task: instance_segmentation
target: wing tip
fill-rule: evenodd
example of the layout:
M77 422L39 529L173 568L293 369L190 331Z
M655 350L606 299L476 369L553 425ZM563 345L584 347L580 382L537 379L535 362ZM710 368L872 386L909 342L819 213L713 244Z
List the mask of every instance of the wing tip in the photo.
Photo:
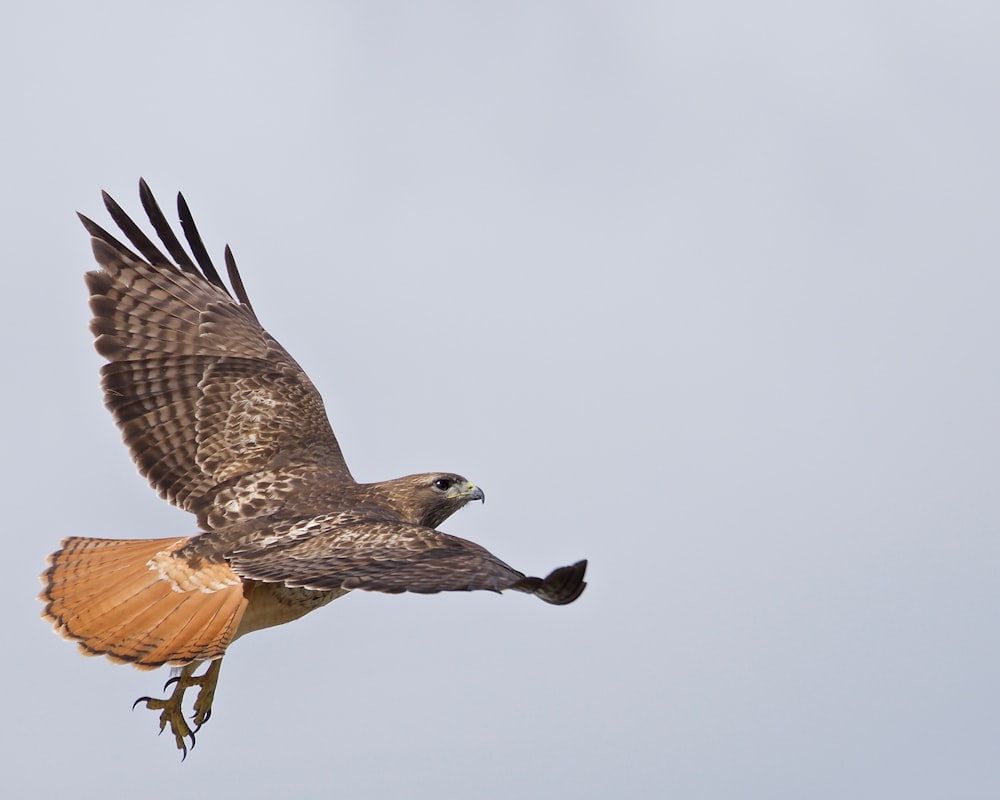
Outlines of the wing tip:
M531 577L522 579L512 588L528 592L553 605L566 605L572 603L581 596L587 585L584 579L588 563L585 558L569 566L560 567L554 570L544 579Z
M199 233L189 206L182 193L177 192L177 209L182 231L195 257L193 262L177 237L159 206L146 180L139 177L139 195L142 206L160 239L172 258L173 263L126 213L107 191L101 190L101 196L106 209L114 221L132 244L141 252L148 264L159 270L164 269L193 274L217 288L239 305L244 305L253 316L253 310L235 264L230 247L226 249L226 263L233 290L226 284L215 267ZM110 247L110 254L120 257L124 255L141 262L140 258L108 232L84 214L77 212L77 216L94 241ZM101 259L109 254L107 247L98 252L95 244L95 256L101 265L107 267Z

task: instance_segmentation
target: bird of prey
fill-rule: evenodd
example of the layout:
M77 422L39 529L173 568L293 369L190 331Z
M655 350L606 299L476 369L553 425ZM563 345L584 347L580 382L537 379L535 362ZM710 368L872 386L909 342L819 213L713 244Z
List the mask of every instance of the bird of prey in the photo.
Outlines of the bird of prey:
M81 214L99 269L86 273L96 350L108 361L101 369L104 397L138 468L161 497L196 516L199 534L140 540L65 537L42 576L44 615L61 635L76 641L82 652L149 669L167 665L181 668L168 697L137 699L158 712L161 733L168 725L183 756L209 717L223 656L233 641L250 632L292 621L354 589L394 593L514 589L558 605L574 602L585 588L586 560L553 570L545 579L526 576L475 543L438 531L438 526L470 501L485 499L481 489L457 473L435 472L373 483L357 483L349 471L316 389L299 365L259 324L228 246L224 253L231 291L213 265L183 196L178 194L178 214L191 256L177 237L144 180L139 183L141 203L169 258L106 192L104 206L136 251ZM198 687L190 725L181 709L186 689Z

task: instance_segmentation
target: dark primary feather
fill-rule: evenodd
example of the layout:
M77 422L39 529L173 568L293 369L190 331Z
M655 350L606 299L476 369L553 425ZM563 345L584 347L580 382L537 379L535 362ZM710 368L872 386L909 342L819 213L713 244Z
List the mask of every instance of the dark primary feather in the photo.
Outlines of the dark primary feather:
M240 275L230 246L227 244L224 249L224 257L230 282L241 304L245 306L256 316L254 312Z
M140 179L139 186L141 203L154 229L179 267L187 272L198 275L199 273L197 268L174 233L168 221L156 201L145 180Z
M584 579L587 566L587 560L581 560L572 565L555 569L544 579L532 577L527 577L514 584L511 588L520 591L531 593L552 604L561 605L572 603L582 594L587 585Z
M173 269L174 267L169 260L128 216L107 192L101 192L104 203L112 218L130 241L151 265L163 268Z
M206 278L212 283L229 292L214 266L198 231L187 203L182 194L178 193L177 200L179 216L182 228L194 255Z

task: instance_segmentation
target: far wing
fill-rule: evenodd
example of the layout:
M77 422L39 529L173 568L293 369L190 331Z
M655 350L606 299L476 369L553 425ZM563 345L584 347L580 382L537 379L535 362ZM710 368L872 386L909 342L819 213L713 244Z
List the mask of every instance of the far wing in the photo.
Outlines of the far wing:
M527 577L475 543L425 527L384 519L349 519L349 513L301 520L234 548L225 555L233 570L243 578L317 590L354 589L392 593L490 590L497 592L512 589L537 595L552 604L566 604L576 599L585 587L586 560L553 571L546 579Z
M181 508L196 513L203 528L211 529L274 512L293 494L326 481L353 481L316 389L298 364L260 325L248 299L228 246L225 255L234 298L213 266L182 195L177 197L181 225L196 260L190 258L171 228L144 181L140 181L140 195L146 214L173 260L167 258L111 198L104 194L106 208L141 257L86 217L80 217L92 237L95 257L102 269L86 274L94 317L91 324L97 350L110 361L101 370L106 405L111 410L138 467L160 495Z

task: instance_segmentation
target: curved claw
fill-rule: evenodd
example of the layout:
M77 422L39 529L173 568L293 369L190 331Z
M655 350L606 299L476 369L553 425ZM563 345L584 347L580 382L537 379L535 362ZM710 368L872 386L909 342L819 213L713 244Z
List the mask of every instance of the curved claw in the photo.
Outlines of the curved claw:
M145 696L137 699L133 705L133 709L141 703L145 703L147 709L160 711L159 723L160 733L169 725L175 740L175 745L182 753L182 762L196 744L196 734L211 716L213 699L222 658L213 661L204 674L193 675L201 662L194 662L184 666L180 673L168 679L164 686L164 690L170 690L169 695L162 699ZM199 687L190 724L183 713L182 706L185 692L192 687Z

